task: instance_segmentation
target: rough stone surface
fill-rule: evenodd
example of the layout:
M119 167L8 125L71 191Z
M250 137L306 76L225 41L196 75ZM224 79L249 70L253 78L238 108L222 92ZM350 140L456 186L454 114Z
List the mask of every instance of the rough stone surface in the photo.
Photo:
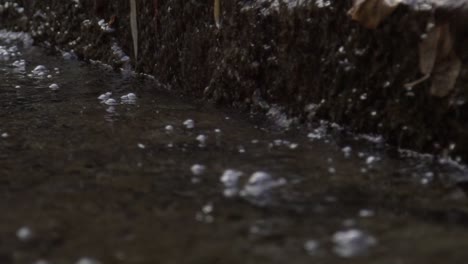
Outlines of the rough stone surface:
M392 145L427 152L447 153L449 144L456 144L452 154L468 159L468 121L466 99L468 81L467 48L466 5L450 6L436 12L436 23L450 22L456 39L456 51L464 63L453 94L444 98L436 98L429 94L430 81L425 82L408 91L403 85L421 77L418 67L418 43L433 15L432 11L418 12L402 6L375 30L366 29L351 21L346 12L351 6L351 0L307 1L295 8L282 3L275 7L275 1L222 1L222 26L219 30L213 22L213 2L201 0L138 0L139 37L139 58L134 60L129 19L130 1L91 0L71 1L58 0L40 1L25 0L11 1L0 0L2 4L16 2L26 10L21 15L12 8L4 8L0 14L0 25L11 29L31 32L38 43L62 50L72 50L82 60L99 60L116 68L123 67L126 63L121 54L112 49L114 43L127 54L138 71L154 75L165 85L194 97L201 97L244 110L266 112L273 104L281 107L285 113L302 122L312 122L322 119L337 123L359 133L374 133L383 135ZM98 24L101 19L110 22L113 32L104 32Z

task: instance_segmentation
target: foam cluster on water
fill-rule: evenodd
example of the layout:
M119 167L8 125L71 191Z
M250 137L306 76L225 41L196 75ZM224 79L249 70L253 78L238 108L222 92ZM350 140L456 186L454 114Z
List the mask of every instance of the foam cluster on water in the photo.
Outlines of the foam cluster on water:
M111 47L113 54L117 59L119 61L123 63L127 63L130 61L130 57L126 54L118 44L114 42Z
M208 224L213 222L214 220L214 218L212 214L214 210L214 206L210 203L204 205L199 212L198 211L195 217L196 220L201 222L208 223Z
M29 33L19 32L13 32L5 30L0 30L0 41L7 44L16 43L22 44L23 48L30 48L33 44L33 39Z
M186 129L193 129L195 127L195 123L192 119L188 119L184 121L183 124L184 125Z
M339 231L333 235L332 240L335 244L334 251L338 256L346 258L352 257L364 254L369 250L369 248L377 244L377 240L372 236L363 231L356 229L349 229L351 230Z
M121 96L121 103L124 104L135 104L137 100L137 96L133 93L128 93L128 94Z
M114 32L116 30L110 26L109 23L108 23L103 19L102 19L98 21L98 24L100 28L103 32L110 33Z
M252 202L258 205L263 206L269 203L271 199L271 195L273 190L281 186L285 185L287 181L283 178L276 179L267 172L261 171L254 172L249 178L245 184L241 187L240 179L244 174L240 171L231 169L227 169L222 175L220 179L221 182L224 186L223 196L230 198L239 196Z
M221 183L224 185L224 190L223 192L225 197L229 197L228 198L237 196L239 192L239 180L242 175L243 177L243 173L241 171L230 169L226 169L220 178Z
M241 11L245 12L252 9L259 9L261 14L264 16L268 16L274 12L279 12L280 8L283 3L290 11L298 7L304 6L310 3L314 3L317 8L327 8L331 6L331 1L329 0L271 0L258 0L256 1L250 1L242 7Z
M242 197L255 198L261 198L269 193L273 189L280 186L286 184L286 180L284 178L276 179L272 177L268 172L259 171L252 174L248 181L240 193Z
M112 98L112 92L107 92L98 96L97 99L101 101L102 104L110 105L111 106L118 105L119 103L117 99ZM120 97L120 104L136 104L137 100L137 96L133 93L129 93Z
M47 67L43 65L37 65L31 72L31 77L40 77L38 78L46 77L48 75L49 71Z

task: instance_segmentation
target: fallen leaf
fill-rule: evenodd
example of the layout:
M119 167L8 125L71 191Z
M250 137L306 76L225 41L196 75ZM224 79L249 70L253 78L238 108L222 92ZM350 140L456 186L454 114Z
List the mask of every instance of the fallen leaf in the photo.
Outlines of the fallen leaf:
M415 81L404 85L407 87L412 87L423 82L431 78L431 84L430 93L435 96L440 97L445 97L453 90L461 70L462 63L454 51L453 38L451 33L449 23L437 26L432 26L427 33L425 38L421 42L419 46L419 64L420 70L424 75L423 77Z
M426 75L430 75L434 67L437 56L437 52L438 44L440 39L441 31L441 27L432 26L428 31L425 36L422 40L419 45L419 65L421 73Z
M394 12L394 11L403 0L354 0L352 8L348 11L348 15L350 15L353 20L357 21L367 28L374 29L386 18Z
M437 27L432 24L425 35L421 41L419 45L419 64L420 72L425 75L418 80L405 84L405 87L410 88L419 84L429 79L433 70L436 61L437 55L437 50L440 38L441 31L441 27Z
M437 48L437 54L432 76L431 94L435 96L442 97L447 96L453 89L455 85L461 70L462 63L455 52L454 48L453 37L450 30L449 23L444 25L440 26L440 35L439 42Z

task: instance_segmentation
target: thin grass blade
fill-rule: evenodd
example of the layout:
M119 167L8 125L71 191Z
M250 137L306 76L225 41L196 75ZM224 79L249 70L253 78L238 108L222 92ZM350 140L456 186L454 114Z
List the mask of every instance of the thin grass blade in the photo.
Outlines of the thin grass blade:
M137 62L138 58L138 32L137 13L137 9L136 0L130 0L130 21L131 31L133 42L134 55L135 59L135 63Z

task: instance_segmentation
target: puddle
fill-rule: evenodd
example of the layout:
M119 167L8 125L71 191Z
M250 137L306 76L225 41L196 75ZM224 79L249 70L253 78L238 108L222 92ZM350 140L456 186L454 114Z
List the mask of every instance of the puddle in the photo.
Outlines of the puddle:
M0 176L0 263L346 263L460 263L466 261L468 241L466 196L454 183L466 176L466 169L451 162L440 162L434 158L388 148L378 137L348 135L335 125L323 123L316 127L284 130L269 122L215 108L205 102L191 102L163 91L154 80L133 78L74 60L48 56L39 48L30 46L28 35L0 33Z

